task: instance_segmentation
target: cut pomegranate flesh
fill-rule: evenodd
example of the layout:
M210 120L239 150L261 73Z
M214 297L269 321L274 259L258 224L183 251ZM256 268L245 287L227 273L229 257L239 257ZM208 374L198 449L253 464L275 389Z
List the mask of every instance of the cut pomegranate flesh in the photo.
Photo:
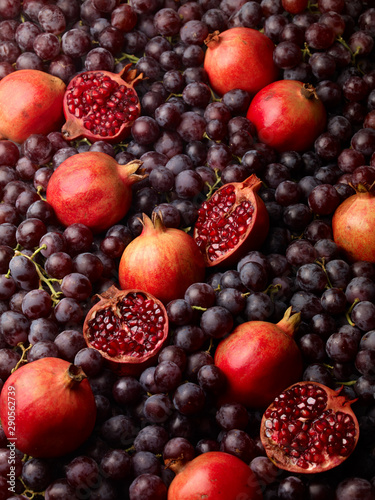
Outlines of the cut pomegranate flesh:
M165 317L159 304L151 299L141 292L133 292L120 299L109 307L97 310L95 316L88 321L87 337L92 347L102 351L112 358L123 355L138 358L143 357L154 351L156 346L164 337Z
M297 383L279 395L265 412L262 421L261 438L268 456L278 467L294 472L311 473L320 472L335 467L349 456L355 448L358 438L358 423L354 414L350 408L350 403L344 396L340 396L339 393L317 383Z
M241 257L248 251L258 249L263 243L268 233L269 225L269 217L265 204L257 193L262 184L260 180L256 175L252 174L242 182L236 182L225 184L216 191L209 199L204 201L198 211L198 217L194 229L194 238L204 257L206 266L225 265L236 264Z
M195 226L197 233L196 242L201 249L206 248L208 259L211 261L215 261L229 251L237 247L241 239L246 233L254 212L254 208L251 202L245 199L238 204L234 186L229 184L216 193L208 200L204 202L198 211L198 218Z
M68 112L78 120L80 120L82 126L92 135L106 138L110 138L118 135L125 123L132 123L139 115L139 100L136 91L132 87L125 84L121 84L112 78L107 74L99 71L97 72L87 72L77 76L71 83L66 93L66 105Z

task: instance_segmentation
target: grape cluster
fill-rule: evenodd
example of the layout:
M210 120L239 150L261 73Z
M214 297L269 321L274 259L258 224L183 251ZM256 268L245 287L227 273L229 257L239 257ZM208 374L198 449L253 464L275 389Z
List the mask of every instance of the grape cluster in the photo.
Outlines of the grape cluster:
M375 263L361 261L349 262L333 240L331 221L334 210L361 185L372 185L375 180L375 8L372 0L321 0L309 6L307 0L129 0L128 4L110 0L6 0L0 2L0 79L14 71L33 68L61 78L66 84L81 71L102 70L118 72L129 62L144 78L137 88L143 114L133 123L129 139L121 144L81 141L69 143L58 130L47 135L33 134L21 145L0 140L0 388L15 368L44 357L58 357L83 367L95 395L98 416L92 437L72 455L51 460L15 455L16 492L10 494L7 482L10 453L4 431L0 426L0 499L70 500L86 498L94 500L165 500L174 472L165 465L183 455L188 460L208 451L222 450L248 463L260 481L265 499L347 500L375 498ZM87 347L82 334L83 322L95 296L117 284L118 262L125 248L141 231L140 214L161 213L165 226L192 230L202 203L221 185L245 180L254 173L264 182L259 192L270 217L270 232L261 249L247 253L233 268L207 271L206 282L192 284L182 297L167 304L171 341L160 353L157 362L137 376L118 376L108 368L98 350ZM215 346L239 324L251 320L278 322L290 305L303 318L295 338L304 359L303 380L317 381L333 388L343 385L360 421L360 440L354 453L343 465L325 474L304 477L283 472L266 457L258 435L262 409L251 409L237 403L216 404L225 386L225 376L214 363ZM327 126L310 151L279 153L256 140L256 129L245 116L252 96L237 88L218 98L211 90L203 64L207 34L240 26L261 30L275 43L274 58L281 79L293 79L313 84L328 113ZM133 204L126 218L99 235L79 222L62 228L44 194L53 171L68 157L87 151L103 151L122 165L139 158L147 177L133 186Z

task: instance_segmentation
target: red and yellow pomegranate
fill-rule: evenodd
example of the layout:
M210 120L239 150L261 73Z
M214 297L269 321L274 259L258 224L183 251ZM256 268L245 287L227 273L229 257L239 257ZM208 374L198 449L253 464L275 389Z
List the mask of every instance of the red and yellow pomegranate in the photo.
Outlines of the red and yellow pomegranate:
M280 152L292 150L297 151L305 151L312 147L316 138L325 130L326 120L326 111L323 103L317 95L313 86L294 80L280 80L270 84L263 88L254 96L247 113L247 117L256 127L259 140Z
M22 143L32 134L47 134L60 128L63 121L63 100L66 87L65 83L59 78L38 70L27 69L15 71L5 76L0 82L0 139L8 139L17 143Z
M66 122L62 128L62 133L66 139L71 140L84 137L93 142L100 140L105 140L111 143L119 142L130 134L130 130L133 123L140 114L140 102L134 87L143 75L136 76L136 70L130 70L131 63L123 68L118 75L107 71L89 71L81 73L70 81L64 97L64 111Z
M48 183L46 194L47 201L51 204L60 222L66 226L76 223L83 223L95 232L104 231L122 219L130 208L132 196L131 185L145 177L135 173L142 163L138 159L124 165L118 164L114 158L102 152L88 151L70 157L63 162L59 166L53 173Z
M216 451L201 454L186 464L177 464L171 467L177 474L170 485L168 492L168 500L194 500L203 498L209 500L261 500L263 496L261 488L255 475L251 469L245 462L234 456L224 452Z
M245 181L226 184L220 188L206 201L202 204L198 212L198 218L194 228L194 239L203 254L207 267L218 265L226 265L235 264L246 252L260 248L268 234L269 224L269 216L263 200L258 196L257 192L261 186L261 180L254 175L250 175Z
M236 327L230 335L219 343L215 353L214 361L227 378L227 388L222 398L223 402L237 402L249 407L265 407L284 389L299 379L302 373L302 357L297 345L293 339L293 335L300 322L300 313L291 314L291 306L286 312L283 318L276 324L263 321L251 321L243 323Z
M16 447L22 452L33 457L58 457L75 450L88 439L94 427L96 416L96 403L89 383L81 368L59 358L46 357L26 364L14 371L5 382L0 397L0 417L5 434L10 441L14 440Z
M363 186L357 186L355 194L347 198L339 205L334 214L332 220L333 239L340 249L342 249L349 260L354 262L359 260L375 262L375 234L374 230L375 222L375 200L374 191Z
M92 348L99 350L101 354L108 362L112 370L122 375L138 375L155 361L159 352L166 343L168 338L168 319L166 311L162 303L150 294L140 290L118 290L115 286L111 286L108 290L99 296L100 300L88 311L83 328L83 332L87 345Z
M211 87L220 96L233 89L241 89L247 91L250 95L254 95L261 89L278 78L278 69L273 60L274 43L264 34L254 29L245 27L235 27L222 32L216 31L210 35L205 41L207 48L204 61L204 68L208 75Z
M143 214L143 228L141 234L130 242L125 249L121 258L119 268L119 281L122 289L137 288L152 294L165 304L174 299L183 298L186 289L193 283L204 281L205 271L205 263L202 255L193 238L181 229L165 227L159 214L153 212L152 221L147 215Z
M278 395L264 413L261 424L260 437L266 453L275 465L290 472L311 474L326 471L342 463L353 451L356 446L359 436L359 424L347 398L341 394L341 390L336 391L316 382L297 382Z

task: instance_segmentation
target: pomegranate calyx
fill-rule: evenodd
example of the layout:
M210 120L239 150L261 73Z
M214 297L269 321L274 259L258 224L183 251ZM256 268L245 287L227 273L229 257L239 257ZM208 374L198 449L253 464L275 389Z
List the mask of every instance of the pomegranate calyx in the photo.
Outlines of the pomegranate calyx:
M286 311L283 317L277 324L277 326L287 334L292 337L297 329L301 321L301 313L299 312L292 314L292 306L290 306Z
M134 85L143 79L143 73L141 73L137 75L137 70L135 69L130 69L132 65L132 63L125 65L118 74L118 76L128 83L132 83Z
M215 30L213 33L209 34L205 40L204 39L204 44L207 46L212 45L219 42L219 38L220 32L219 30Z
M131 185L134 183L144 179L149 175L147 174L137 174L136 172L143 163L141 160L135 159L124 165L119 165L118 171L120 176L126 183Z
M158 233L165 232L166 228L166 227L163 222L162 217L159 213L155 212L154 212L151 217L152 218L148 217L144 212L142 215L142 219L141 221L143 225L143 230L141 231L145 234L146 233L156 232L155 231Z
M67 388L73 388L75 387L84 380L87 376L83 370L81 366L75 365L71 363L68 368L65 375L65 384Z
M319 100L319 98L316 92L316 91L315 87L312 84L306 83L305 82L301 88L301 94L306 98L312 100L314 99Z

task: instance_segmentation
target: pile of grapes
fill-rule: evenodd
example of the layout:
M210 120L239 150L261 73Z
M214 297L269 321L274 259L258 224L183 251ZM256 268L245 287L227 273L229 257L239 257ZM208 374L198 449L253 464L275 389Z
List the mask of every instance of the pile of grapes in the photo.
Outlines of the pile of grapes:
M165 500L175 473L164 463L183 454L190 458L218 449L236 456L251 466L259 480L265 500L375 500L375 262L348 259L333 239L332 217L338 205L355 193L354 186L375 183L375 8L373 0L320 0L315 4L302 0L133 0L120 4L115 0L0 0L0 78L22 69L37 69L61 78L67 85L81 71L102 70L118 73L129 63L143 77L136 87L142 114L133 124L129 137L119 142L77 140L69 142L58 129L46 135L32 134L21 146L3 139L0 146L0 388L15 368L44 357L58 357L81 366L87 375L98 407L95 428L89 439L72 454L51 459L29 457L18 451L13 458L16 478L14 493L9 488L10 449L4 431L0 426L0 500L32 498L36 500ZM232 267L207 267L205 281L191 285L183 296L166 304L170 329L169 344L160 351L157 361L138 376L115 375L96 349L88 348L82 333L83 323L98 294L118 283L118 267L123 250L142 232L141 214L160 213L166 227L183 229L191 234L203 202L222 184L244 181L253 173L263 182L258 194L266 206L271 226L262 247L249 252ZM255 320L278 323L290 305L302 317L295 339L304 359L302 380L318 382L335 389L342 386L359 420L360 437L354 453L340 466L320 474L293 474L277 468L267 457L258 435L264 408L248 408L239 403L216 404L226 380L214 363L215 347L233 326ZM245 116L252 98L247 91L235 88L218 97L211 89L204 65L207 34L235 27L246 27L262 31L275 45L273 57L281 80L296 80L313 85L327 112L327 126L310 151L276 151L257 139L255 128ZM132 186L132 205L126 217L99 235L80 223L62 227L45 195L53 171L67 158L88 151L105 152L122 165L139 158L147 176ZM296 130L294 134L308 134L309 130Z

